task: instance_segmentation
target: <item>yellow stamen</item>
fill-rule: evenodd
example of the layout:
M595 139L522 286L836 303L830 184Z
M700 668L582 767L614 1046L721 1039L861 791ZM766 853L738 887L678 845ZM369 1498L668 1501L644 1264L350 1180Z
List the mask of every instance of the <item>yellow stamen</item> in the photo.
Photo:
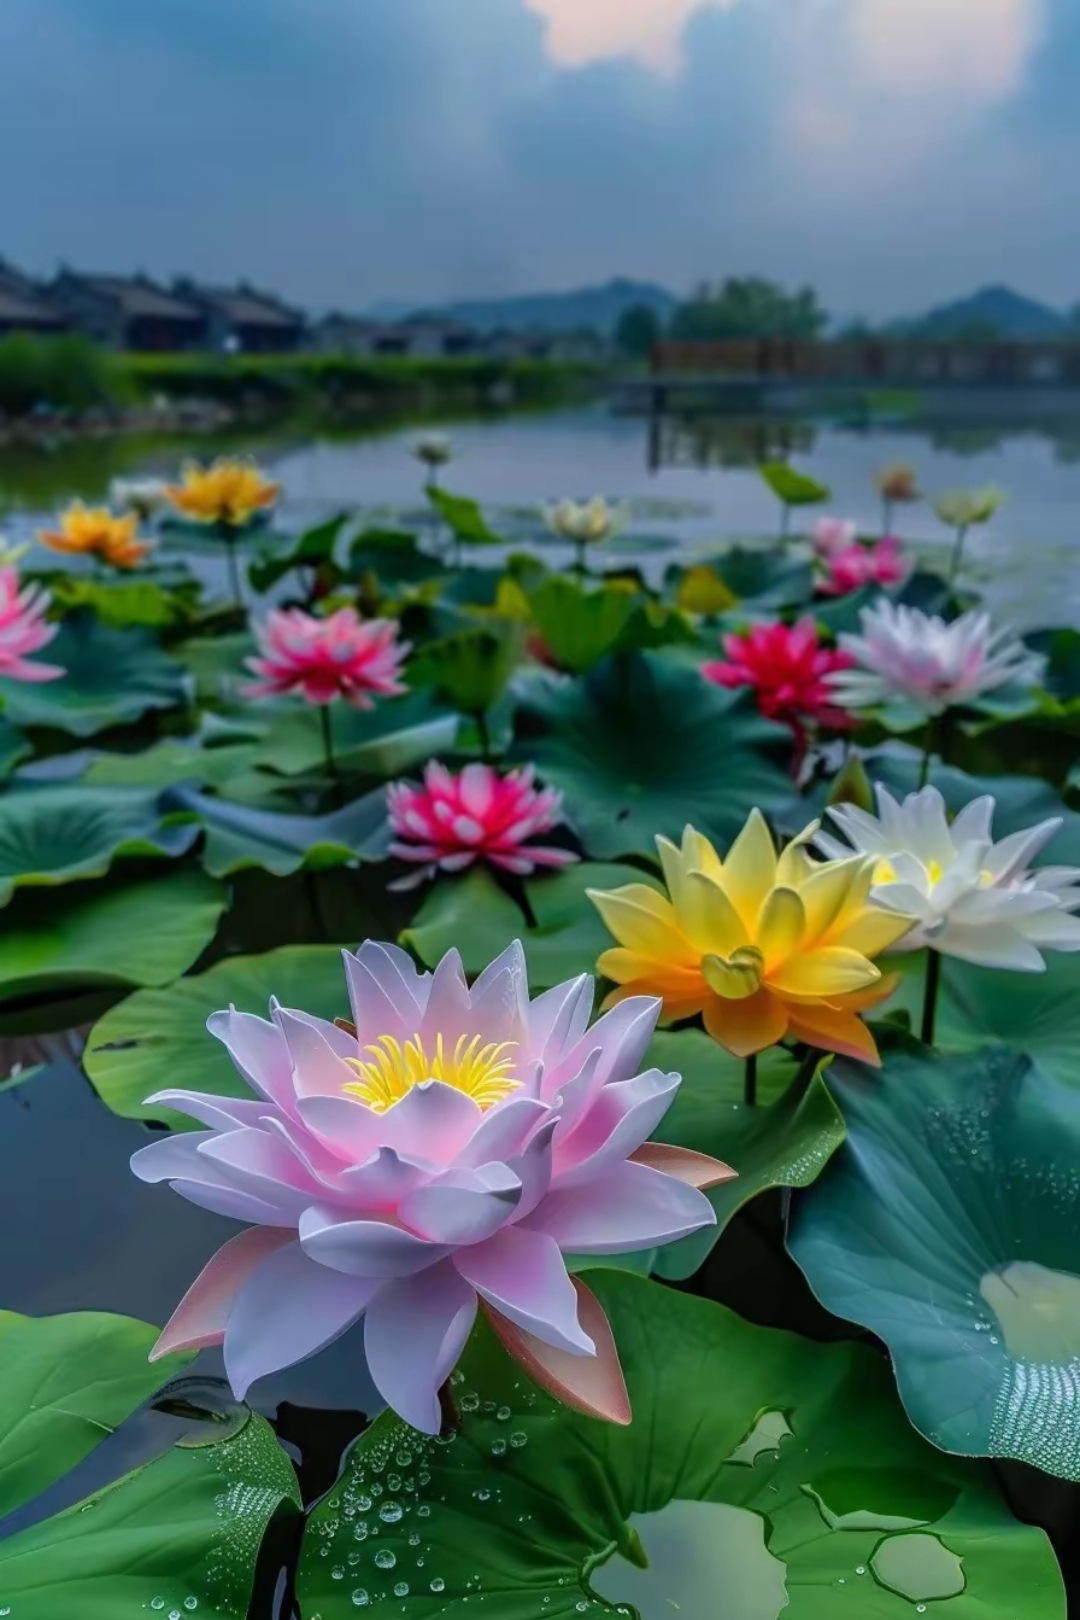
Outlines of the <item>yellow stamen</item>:
M443 1037L440 1033L430 1054L419 1035L402 1044L393 1036L384 1036L364 1049L366 1057L345 1060L360 1078L344 1087L345 1091L356 1096L377 1113L384 1113L417 1085L437 1080L469 1095L485 1112L519 1087L520 1082L513 1077L513 1062L509 1055L516 1047L516 1041L482 1045L480 1036L460 1036L451 1055L445 1051Z

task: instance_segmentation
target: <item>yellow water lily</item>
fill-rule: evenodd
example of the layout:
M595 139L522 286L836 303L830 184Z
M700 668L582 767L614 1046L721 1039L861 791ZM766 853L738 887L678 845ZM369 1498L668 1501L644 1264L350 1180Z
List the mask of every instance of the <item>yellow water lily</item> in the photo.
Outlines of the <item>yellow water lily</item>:
M92 508L77 500L60 515L58 530L40 530L39 539L50 549L63 554L94 556L117 569L131 569L137 566L152 549L152 542L138 539L138 515L133 513L119 517L106 508Z
M598 970L618 985L611 1001L644 994L661 998L666 1022L702 1015L707 1033L734 1055L748 1058L788 1036L816 1048L879 1063L875 1041L857 1014L888 996L897 982L884 977L871 959L894 944L911 928L911 920L877 910L869 900L875 862L864 857L815 862L806 848L818 830L816 822L778 854L764 817L755 810L723 861L707 838L688 826L680 848L664 838L657 839L668 895L641 884L588 893L618 945L600 956Z
M252 460L237 458L219 458L209 468L190 461L183 466L181 484L166 486L165 493L172 505L184 516L198 522L220 524L235 528L243 527L256 514L273 506L281 493L281 485L267 479Z

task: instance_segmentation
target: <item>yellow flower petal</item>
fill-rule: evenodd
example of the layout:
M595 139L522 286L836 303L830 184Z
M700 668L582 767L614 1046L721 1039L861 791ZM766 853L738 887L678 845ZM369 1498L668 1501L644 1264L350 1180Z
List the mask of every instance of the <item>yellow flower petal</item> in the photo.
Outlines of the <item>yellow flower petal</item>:
M687 941L701 954L715 954L726 957L752 941L741 918L725 891L714 879L699 871L688 873L683 885L682 902L676 909L678 924Z
M723 864L722 884L733 904L745 920L753 925L767 895L776 882L777 858L772 836L761 812L755 808L732 846Z
M707 838L688 825L684 830L681 852L685 871L700 871L715 879L719 879L722 871L722 864L716 849Z
M858 952L840 947L823 947L793 958L778 972L770 976L770 986L781 994L802 1000L832 1000L847 993L856 992L880 980L879 970L865 957Z
M913 919L867 907L843 931L838 941L846 948L873 957L892 948L910 931L914 924Z
M715 995L723 999L744 1000L756 994L761 987L764 963L760 951L753 947L743 947L728 959L715 955L704 956L701 966L705 982Z
M803 940L806 929L806 912L799 894L788 888L775 888L767 897L761 909L757 925L756 942L769 969L780 966L797 950Z
M776 881L778 885L795 888L799 888L817 870L817 864L809 855L809 845L820 828L820 821L815 821L808 826L781 851L777 864Z
M763 988L752 997L739 1001L712 999L705 1005L704 1022L707 1033L736 1057L745 1058L773 1046L785 1036L789 1027L788 1011L779 999Z
M674 911L669 901L643 885L630 885L615 891L586 890L587 895L597 908L607 928L621 945L648 958L662 962L694 955L679 936Z
M817 941L829 932L847 906L853 885L864 869L865 861L860 855L849 859L828 862L818 865L798 889L806 911L808 941Z

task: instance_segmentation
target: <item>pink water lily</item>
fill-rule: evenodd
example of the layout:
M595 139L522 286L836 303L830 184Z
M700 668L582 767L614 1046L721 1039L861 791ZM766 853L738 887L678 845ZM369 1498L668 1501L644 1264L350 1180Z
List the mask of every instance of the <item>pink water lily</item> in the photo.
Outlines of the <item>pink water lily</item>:
M409 885L438 870L458 872L481 860L513 874L529 875L539 868L557 868L574 862L579 858L569 850L532 843L537 836L550 832L562 820L562 795L556 790L535 788L533 767L513 771L502 777L489 765L474 762L455 774L435 760L426 765L422 787L405 782L391 784L386 791L390 825L395 837L389 851L399 858L426 868Z
M59 626L48 623L45 616L51 600L48 592L31 586L21 587L17 571L13 566L0 566L0 677L19 681L39 683L61 678L66 671L60 666L30 661L31 656L49 644L58 632Z
M848 550L856 544L858 537L858 525L853 521L826 516L819 519L812 525L810 533L815 552L821 557L826 559L841 552Z
M227 1374L239 1399L256 1379L310 1356L362 1318L367 1367L389 1406L420 1431L439 1432L439 1392L466 1343L479 1302L505 1345L538 1381L570 1405L615 1422L630 1422L627 1394L610 1328L594 1295L565 1268L564 1252L598 1255L636 1251L675 1240L716 1220L702 1190L735 1174L714 1159L647 1141L674 1099L680 1076L640 1067L661 1007L657 999L630 997L590 1026L594 981L584 975L530 1001L524 952L516 942L469 986L454 950L429 975L397 947L369 942L344 960L354 1022L330 1022L271 1003L271 1021L233 1010L212 1015L208 1027L225 1045L253 1095L242 1100L167 1090L148 1100L187 1113L206 1128L157 1142L135 1154L132 1169L145 1182L167 1182L194 1203L251 1225L217 1253L188 1292L153 1352L223 1344Z
M901 583L907 571L899 540L893 537L886 537L873 545L855 544L830 553L826 559L826 575L817 588L822 595L833 596L845 595L869 585L889 586Z
M387 620L362 620L353 608L344 608L322 619L298 609L273 610L257 634L261 656L246 661L259 680L245 689L245 695L258 698L300 693L311 704L325 705L341 699L357 708L372 708L374 696L396 696L408 690L398 677L410 647L398 640L398 624Z

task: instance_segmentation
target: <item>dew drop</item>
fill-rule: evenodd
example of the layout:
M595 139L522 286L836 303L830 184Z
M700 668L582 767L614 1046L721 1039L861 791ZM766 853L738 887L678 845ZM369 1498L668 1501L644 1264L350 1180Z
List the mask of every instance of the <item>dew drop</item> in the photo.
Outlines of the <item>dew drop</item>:
M198 1599L194 1596L189 1596L184 1602L184 1608L190 1611L195 1611L198 1606Z
M394 1595L401 1598L408 1597L410 1589L408 1583L404 1581L400 1581L394 1585Z
M434 1577L430 1583L430 1590L436 1594L441 1594L445 1589L445 1580L440 1577Z
M397 1523L402 1519L404 1510L401 1504L394 1500L388 1500L379 1507L379 1518L385 1523Z
M333 1580L340 1581L344 1579L345 1575L345 1570L343 1566L339 1565L335 1565L331 1571L331 1576Z
M509 1421L512 1414L512 1410L509 1406L503 1405L498 1407L495 1415L498 1421L503 1422Z
M392 1550L387 1549L380 1549L375 1555L375 1564L380 1568L386 1570L392 1570L396 1565L396 1557Z
M492 1443L490 1449L492 1456L499 1457L504 1456L507 1451L507 1440L500 1438L496 1438Z
M353 1591L351 1595L352 1604L356 1607L364 1607L369 1605L370 1601L369 1595L366 1589L358 1588Z
M152 1599L150 1605L151 1609L157 1611L163 1610L165 1606L165 1599L159 1596Z
M519 1449L524 1448L528 1442L528 1437L523 1431L516 1431L510 1435L510 1444L512 1448Z

